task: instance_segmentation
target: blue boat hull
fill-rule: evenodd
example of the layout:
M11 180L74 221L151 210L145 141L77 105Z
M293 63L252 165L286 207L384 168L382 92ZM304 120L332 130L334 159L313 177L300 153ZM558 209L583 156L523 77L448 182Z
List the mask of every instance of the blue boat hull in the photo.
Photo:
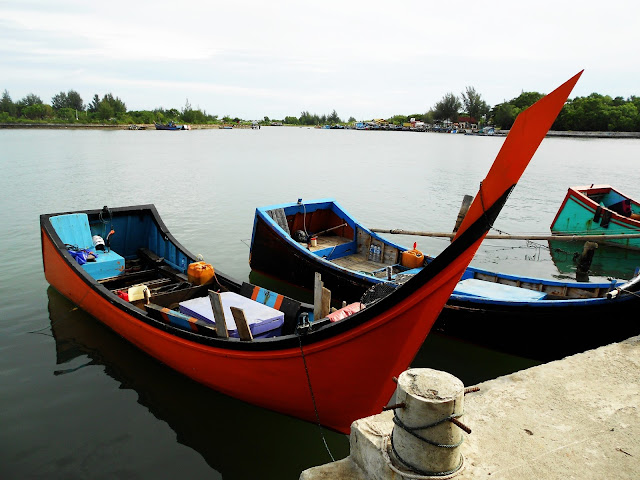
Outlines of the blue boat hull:
M468 267L435 324L434 328L444 333L504 351L540 360L552 360L640 334L640 323L633 320L635 310L640 304L638 297L629 294L610 300L605 294L620 283L594 283L562 282L502 274ZM313 202L285 204L257 209L254 221L250 261L251 269L312 290L316 271L320 273L325 287L331 290L334 303L339 307L342 301L349 303L360 301L365 293L375 285L387 283L394 287L401 285L413 271L393 262L394 254L398 260L407 249L382 238L357 222L338 204L331 199ZM372 272L365 272L342 267L335 262L350 256L366 257L362 251L367 242L361 239L369 235L372 243L384 243L385 261L373 262ZM294 241L292 237L304 223L309 232L333 227L327 235L340 238L335 246L324 248ZM287 219L288 233L270 216L279 209ZM392 262L392 278L388 281L384 271ZM425 256L426 263L432 259ZM368 263L364 257L362 265Z

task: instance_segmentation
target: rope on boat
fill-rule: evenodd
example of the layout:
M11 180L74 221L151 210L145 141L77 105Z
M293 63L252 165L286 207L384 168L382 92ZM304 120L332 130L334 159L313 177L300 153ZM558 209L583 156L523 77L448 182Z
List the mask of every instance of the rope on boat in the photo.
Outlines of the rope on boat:
M59 322L68 318L69 317L65 316L63 317L58 319L50 323L50 324L38 329L26 332L26 333L33 334L37 334L49 336L53 338L53 334L41 333L44 330L48 328L52 330L52 327ZM78 309L78 307L76 306L70 310L69 309L69 313Z
M334 456L332 454L330 450L324 434L324 430L321 424L314 393L313 392L312 385L307 364L303 349L301 338L301 336L296 330L296 334L298 337L300 350L304 365L307 380L312 400L316 418L317 424L320 430L321 437L324 444L325 448L328 453L330 457L332 462L335 462Z
M627 294L640 298L640 293L621 288L617 288L608 293L619 292L609 297L608 298L610 299L615 298L618 294L618 293Z
M480 181L479 190L480 198L483 214L483 216L485 220L487 228L487 231L493 228L493 223L489 221L489 220L486 213L486 209L484 204L483 189L483 181Z
M306 227L306 207L304 203L303 204L300 198L299 203L302 205L303 209L303 230L307 236L307 237L309 236Z
M111 209L105 205L99 214L99 219L103 224L103 238L106 239L107 237L107 222L109 225L109 231L112 227L113 215ZM104 217L108 214L108 220Z

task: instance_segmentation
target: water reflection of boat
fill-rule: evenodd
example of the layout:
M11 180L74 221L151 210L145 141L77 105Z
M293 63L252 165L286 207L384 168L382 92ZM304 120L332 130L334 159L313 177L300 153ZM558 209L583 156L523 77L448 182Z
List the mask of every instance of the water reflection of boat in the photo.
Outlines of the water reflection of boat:
M235 400L192 381L156 361L124 340L49 286L47 290L49 314L56 350L57 375L72 375L81 369L95 365L104 367L104 372L118 382L122 388L136 391L137 402L145 407L158 419L167 423L176 434L178 442L195 450L225 479L244 479L254 477L257 471L264 478L297 478L300 471L328 460L317 426ZM332 453L340 459L348 454L348 438L342 435L325 431L325 435ZM247 432L259 433L250 436Z
M589 272L589 277L597 277L623 279L630 279L637 274L640 263L640 251L625 249L599 244L595 250ZM583 252L584 241L571 242L554 240L549 240L550 256L557 270L563 275L576 276L576 258Z

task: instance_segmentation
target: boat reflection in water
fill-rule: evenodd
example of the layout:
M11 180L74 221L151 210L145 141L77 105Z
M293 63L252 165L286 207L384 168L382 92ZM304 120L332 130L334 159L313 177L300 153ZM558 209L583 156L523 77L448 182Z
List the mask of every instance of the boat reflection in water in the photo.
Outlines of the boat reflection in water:
M590 281L598 281L594 278L599 276L603 280L609 278L628 280L635 276L640 266L640 251L626 249L599 244L594 253L588 273ZM570 242L566 241L550 240L549 244L550 256L560 275L568 275L571 279L576 279L577 263L576 258L583 253L585 241Z
M330 461L317 425L248 404L224 395L197 383L158 362L123 339L50 287L47 291L51 327L56 346L56 363L60 366L55 370L54 375L73 375L83 368L103 365L105 373L120 383L120 388L136 391L138 397L137 402L147 408L157 419L167 423L176 434L178 443L196 450L212 468L219 472L224 479L245 479L255 477L257 473L262 478L297 478L302 470ZM347 436L324 429L324 434L332 454L337 459L347 456L349 452ZM82 408L95 408L95 415L108 415L108 408L93 402L94 394L91 402L83 402ZM91 385L82 385L83 389L91 390ZM128 432L130 437L136 438L135 432Z
M165 366L136 348L65 298L50 286L47 291L51 329L55 340L57 368L54 375L74 375L84 368L103 367L105 373L119 383L119 389L136 391L138 403L146 408L155 418L166 423L176 434L177 442L198 452L211 468L220 473L225 480L253 478L258 473L262 479L297 478L302 470L331 461L324 447L319 427L314 424L245 403L222 394L197 383ZM468 386L540 364L538 362L493 351L432 332L410 366L417 368L427 367L447 371L457 376ZM334 459L345 458L349 453L348 436L322 429ZM109 415L110 408L95 401L94 391L89 401L82 401L82 408L95 409L95 415ZM282 291L288 285L252 271L249 280L270 283ZM75 414L61 412L69 417L69 425L75 421ZM83 383L81 388L89 392L94 386ZM73 398L83 399L83 391ZM137 432L128 432L135 438Z

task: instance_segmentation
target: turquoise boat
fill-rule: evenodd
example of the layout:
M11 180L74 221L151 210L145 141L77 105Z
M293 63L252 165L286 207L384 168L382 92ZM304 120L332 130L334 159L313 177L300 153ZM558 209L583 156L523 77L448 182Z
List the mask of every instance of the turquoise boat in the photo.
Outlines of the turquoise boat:
M551 234L578 235L604 235L610 237L604 240L598 240L599 243L635 250L640 250L640 238L619 238L619 236L640 234L640 203L627 196L608 185L594 185L589 186L570 187L551 225Z

